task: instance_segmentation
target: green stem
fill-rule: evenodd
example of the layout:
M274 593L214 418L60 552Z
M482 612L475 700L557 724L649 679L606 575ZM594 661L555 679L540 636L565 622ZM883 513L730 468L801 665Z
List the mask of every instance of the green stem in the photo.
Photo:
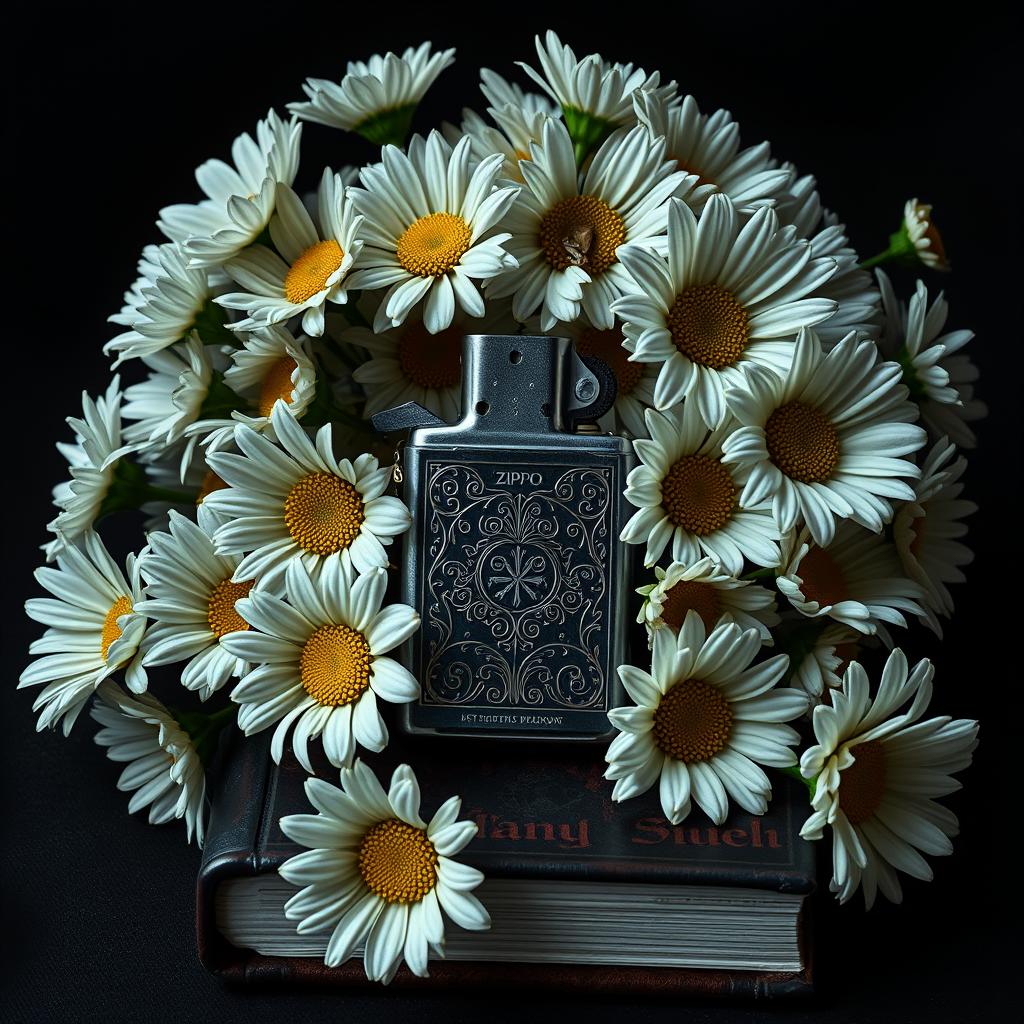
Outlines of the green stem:
M744 581L751 581L765 579L774 579L777 575L777 570L774 566L770 568L764 568L752 571L739 578Z
M917 263L917 252L905 228L901 227L900 230L890 236L889 245L886 250L860 263L860 269L868 269L891 262L912 263Z
M817 777L809 779L803 776L798 765L793 765L777 769L780 772L802 783L808 790L809 796L813 798L816 787Z
M145 491L145 500L165 502L172 504L194 504L196 499L196 492L190 492L147 484Z
M191 712L169 708L181 727L188 733L204 767L207 768L217 748L218 741L225 726L229 725L236 713L236 708L230 704L218 711L210 713L202 712Z

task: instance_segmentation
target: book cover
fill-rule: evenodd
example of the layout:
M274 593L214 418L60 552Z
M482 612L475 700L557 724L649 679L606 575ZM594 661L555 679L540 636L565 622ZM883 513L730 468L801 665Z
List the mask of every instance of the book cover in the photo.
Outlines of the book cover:
M462 817L476 821L479 831L461 858L491 877L736 886L807 895L814 888L814 850L797 835L806 810L799 784L780 778L768 813L757 817L737 809L721 827L697 812L677 827L665 820L655 790L624 804L612 804L600 746L545 748L467 741L445 744L395 736L384 754L374 757L373 766L382 779L403 759L431 768L420 773L425 814L456 792L463 797ZM198 884L197 929L200 957L207 968L233 982L265 980L349 984L365 983L360 959L329 970L316 957L272 957L232 946L217 929L214 906L217 887L227 879L275 871L282 862L300 851L278 828L281 816L311 810L302 788L307 773L288 756L279 767L269 757L269 735L237 740L223 757ZM583 985L593 991L646 990L700 995L777 996L810 992L813 983L807 908L801 913L800 936L803 969L798 972L733 971L633 966L432 962L428 981L401 968L394 985L501 983L529 978L531 984L564 988ZM319 776L336 783L337 772L325 763L317 766Z

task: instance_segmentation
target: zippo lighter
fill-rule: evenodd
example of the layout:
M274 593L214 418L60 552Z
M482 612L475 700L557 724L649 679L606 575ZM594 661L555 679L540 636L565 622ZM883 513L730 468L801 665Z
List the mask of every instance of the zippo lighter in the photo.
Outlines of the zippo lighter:
M625 661L628 630L628 560L618 539L624 520L622 490L634 460L631 442L614 435L575 431L577 425L605 413L614 399L615 380L603 363L579 358L568 339L542 336L476 336L463 341L463 419L451 426L413 402L374 416L374 425L383 432L412 429L403 451L404 497L414 519L404 541L402 599L419 611L423 625L406 647L406 663L421 682L421 699L402 707L404 729L414 733L588 740L612 735L606 711L623 703L616 667Z

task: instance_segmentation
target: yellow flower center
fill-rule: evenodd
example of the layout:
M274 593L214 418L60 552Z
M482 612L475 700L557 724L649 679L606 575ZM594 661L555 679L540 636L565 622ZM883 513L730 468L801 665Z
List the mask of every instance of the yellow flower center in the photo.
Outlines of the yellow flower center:
M438 857L435 847L423 829L416 828L396 818L391 818L379 822L370 827L364 835L359 847L358 866L361 875L368 888L387 903L409 903L421 901L436 885Z
M886 755L882 741L874 740L858 744L849 750L856 760L840 773L839 799L840 807L851 824L858 824L875 814L884 796L887 770Z
M673 464L662 482L662 504L674 525L698 536L705 536L723 527L732 515L737 495L737 489L727 468L718 460L705 455L687 455L680 458Z
M718 589L709 583L690 581L678 581L664 596L661 618L665 623L678 630L682 627L688 611L693 610L699 614L707 630L713 630L722 612Z
M539 230L539 244L549 264L557 270L564 270L570 266L581 266L592 276L597 276L617 261L616 249L626 241L626 229L622 217L606 203L594 195L578 195L562 199L543 216Z
M403 332L398 347L398 359L403 376L418 387L437 390L454 387L461 382L461 356L463 329L454 325L434 335L430 335L421 323L414 323Z
M236 601L248 595L255 581L249 580L238 583L225 579L216 585L209 595L207 606L207 618L210 629L218 639L228 633L250 629L249 625L235 608Z
M796 572L802 581L800 589L808 601L816 601L820 606L835 605L847 597L847 587L844 575L839 565L823 548L812 548L802 559Z
M337 707L352 703L366 691L370 683L372 657L369 646L363 634L344 624L321 626L307 639L300 656L300 679L305 690L321 705Z
M344 257L343 250L336 240L330 239L318 242L306 249L293 263L286 274L284 285L285 296L289 302L298 305L326 289L329 277L340 268Z
M688 679L674 685L662 699L654 714L653 731L655 741L662 753L688 764L708 760L727 746L734 717L727 700L716 687L704 681Z
M211 493L217 490L230 486L212 470L207 470L200 485L196 498L196 504L199 505Z
M599 330L592 328L586 328L574 344L579 355L587 355L599 358L610 368L616 379L617 385L617 395L622 396L628 395L637 387L644 373L642 364L628 361L629 352L622 346L622 333L616 330Z
M101 637L101 655L104 661L108 661L108 654L110 646L121 637L122 631L117 622L118 618L132 612L133 606L129 597L121 596L113 604L108 611L103 622Z
M667 325L677 349L698 366L720 369L734 364L744 352L749 336L748 313L731 292L715 284L690 286L678 294L667 315Z
M363 501L359 492L352 484L331 474L318 472L303 477L292 486L284 504L284 520L291 536L304 550L322 555L328 555L348 547L358 535L365 517Z
M472 231L462 217L446 212L438 212L421 217L407 228L397 243L397 257L400 264L411 274L421 277L436 277L444 275L454 268L471 246Z
M790 478L805 483L820 482L828 479L838 465L840 454L838 435L830 420L818 409L799 401L791 401L773 411L765 426L766 443L769 455L777 467Z
M258 408L261 416L269 417L276 401L281 398L287 403L291 404L294 387L291 376L297 367L297 363L291 356L283 355L272 364L263 379L258 400Z

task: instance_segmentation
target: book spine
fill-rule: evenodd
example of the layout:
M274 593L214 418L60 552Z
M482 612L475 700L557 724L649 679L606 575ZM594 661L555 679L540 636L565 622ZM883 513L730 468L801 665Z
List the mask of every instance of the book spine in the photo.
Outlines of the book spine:
M246 952L228 943L221 934L216 923L216 890L224 879L258 874L274 866L264 856L268 812L274 805L273 784L276 780L276 767L270 759L267 736L241 742L234 736L235 741L218 750L219 773L217 786L211 794L211 813L204 852L197 881L196 930L199 959L208 970L230 980L244 980L247 973Z

